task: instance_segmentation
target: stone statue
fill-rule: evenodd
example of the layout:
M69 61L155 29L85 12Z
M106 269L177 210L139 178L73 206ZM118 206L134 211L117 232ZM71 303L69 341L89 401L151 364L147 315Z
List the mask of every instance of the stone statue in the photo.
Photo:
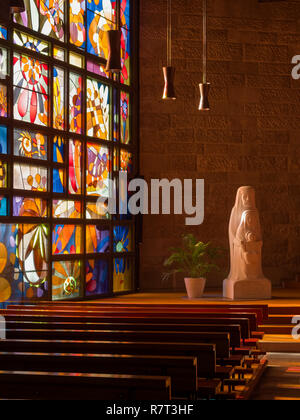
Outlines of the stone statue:
M255 204L255 190L251 187L241 187L237 193L236 202L231 214L229 229L230 255L230 273L223 285L223 294L225 298L234 299L271 299L271 282L265 278L262 269L262 240L261 229L258 211Z

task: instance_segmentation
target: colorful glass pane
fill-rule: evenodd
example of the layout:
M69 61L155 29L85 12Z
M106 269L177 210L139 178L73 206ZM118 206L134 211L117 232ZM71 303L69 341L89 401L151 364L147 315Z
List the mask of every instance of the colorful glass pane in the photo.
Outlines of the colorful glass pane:
M65 154L64 152L65 142L64 138L63 138L59 136L55 136L53 142L53 162L58 163L63 163Z
M87 60L87 70L100 76L104 77L108 79L110 78L110 73L106 71L104 66L100 64L100 66L97 62L97 64L90 60Z
M65 50L59 47L55 46L53 48L53 57L58 60L63 61L65 61Z
M4 26L0 25L0 39L8 40L7 39L7 30Z
M7 136L8 132L7 130L7 126L1 125L0 126L0 154L7 154L8 149L7 148Z
M0 302L3 302L9 299L14 297L18 298L22 297L22 290L20 291L15 281L14 276L14 270L17 265L18 267L18 260L16 254L16 243L17 225L11 224L1 223L0 226L0 288L1 286Z
M48 156L47 155L47 136L37 132L27 131L18 129L14 129L14 156L21 156L29 158L34 158L43 160L47 160Z
M8 53L6 49L1 47L0 48L0 79L5 79L8 74Z
M88 29L87 48L87 52L96 56L107 59L109 50L108 47L108 38L106 33L107 31L115 29L115 25L111 21L104 18L99 14L95 13L90 10L87 10L87 21Z
M80 141L74 140L70 140L69 143L69 194L82 194L82 145Z
M15 53L14 58L14 118L20 120L42 125L48 125L48 89L49 85L48 76L48 65L39 60Z
M121 39L121 61L122 71L120 76L120 80L122 84L130 85L130 62L131 50L130 45L131 41L130 36L130 32L123 28L121 30L122 34Z
M128 93L122 91L121 93L120 104L120 110L121 116L120 120L121 124L120 131L121 138L121 142L125 144L129 144L130 142L130 97Z
M109 213L108 212L108 207L106 203L94 202L96 203L88 202L86 205L86 219L91 220L100 220L109 219L110 217Z
M59 130L64 130L65 126L65 86L64 88L65 72L61 69L53 66L53 127Z
M0 196L0 216L7 216L8 214L8 198L3 196ZM0 257L1 259L1 255Z
M120 195L119 212L119 216L120 220L125 221L132 220L133 218L132 214L130 213L129 206L129 202L130 198L135 194L132 192L130 192L126 191L126 188L122 188L124 189L120 189Z
M91 79L87 79L87 135L91 137L95 137L106 140L109 140L110 132L110 90L109 86L105 85L100 82Z
M113 230L114 234L114 240L113 238L114 248L114 252L121 253L132 252L133 248L132 241L132 231L130 227L128 226L115 226Z
M84 57L78 54L76 54L72 52L70 52L69 55L69 63L74 66L81 68L83 68L84 64Z
M131 260L123 258L115 258L114 260L113 283L113 291L116 292L121 292L128 291L132 289L132 264Z
M54 193L64 193L65 191L65 172L63 169L55 168L53 170L53 187L52 189Z
M14 15L15 22L35 31L62 41L64 40L64 14L65 0L24 0L25 6L25 12Z
M74 73L70 73L69 82L69 115L70 131L74 133L81 134L82 130L82 80L81 76Z
M87 159L86 166L87 164L86 177L86 189L87 195L105 197L109 198L109 180L111 168L110 163L109 149L97 144L87 143Z
M116 0L87 0L87 8L92 11L100 15L105 19L112 21L110 22L115 22L116 10Z
M118 149L114 149L113 164L113 169L114 171L118 171L119 165L119 151Z
M80 219L82 216L82 205L80 201L62 200L53 200L53 218L57 218L57 219L61 218L70 219Z
M107 228L96 225L88 225L86 228L86 251L88 254L99 253L104 253L109 252L110 238L110 232Z
M46 218L48 213L47 208L47 201L39 198L21 197L13 197L13 216L18 217L27 217L42 218Z
M47 192L48 177L47 168L43 167L36 166L18 163L14 163L13 168L13 178L14 180L13 185L15 189L39 192Z
M66 254L68 255L79 254L83 252L82 239L82 226L72 225L54 225L52 235L52 255L61 255Z
M46 42L19 31L14 31L13 36L13 40L15 44L33 51L45 55L49 55L49 44Z
M86 39L85 16L85 6L86 0L70 0L70 42L76 46L80 48L84 49L86 44Z
M119 119L120 121L119 114L119 106L118 106L120 102L119 97L119 93L117 89L114 89L113 94L113 99L114 103L113 110L113 128L114 132L113 135L113 139L116 143L119 139Z
M48 271L48 251L49 227L43 224L20 224L18 226L16 256L18 257L19 265L18 271L19 269L22 273L23 277L23 282L27 284L27 288L30 287L40 288L41 285L47 281ZM27 297L33 297L33 292L26 292Z
M86 266L86 295L89 296L101 294L107 294L109 291L109 277L108 262L105 260L88 260Z
M7 176L8 172L7 163L0 161L0 188L6 188L7 186Z
M52 300L58 300L67 299L80 297L81 291L81 269L82 265L81 261L78 260L74 261L57 261L53 262L52 267Z
M7 117L8 115L8 109L7 92L7 86L5 85L0 84L0 117Z
M120 167L121 171L126 171L127 173L131 175L133 172L133 157L132 153L128 152L127 150L121 149L120 154Z
M128 31L130 28L130 0L121 0L120 3L120 14L121 26L127 29Z

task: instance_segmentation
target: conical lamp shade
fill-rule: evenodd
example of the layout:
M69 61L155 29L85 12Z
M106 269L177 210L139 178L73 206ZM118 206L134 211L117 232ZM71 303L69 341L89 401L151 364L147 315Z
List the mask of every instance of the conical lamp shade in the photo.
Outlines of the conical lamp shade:
M176 100L176 97L174 85L175 72L175 68L170 66L166 66L168 67L163 67L164 81L165 82L164 86L164 90L162 99L167 100Z
M107 32L109 47L108 59L107 62L106 71L117 73L120 73L122 69L121 64L121 58L120 54L121 48L121 30L111 30Z
M25 11L25 9L24 0L9 0L10 10L11 13L20 13Z
M201 83L200 85L199 83L200 93L200 99L199 110L202 111L209 111L210 109L209 99L210 83Z

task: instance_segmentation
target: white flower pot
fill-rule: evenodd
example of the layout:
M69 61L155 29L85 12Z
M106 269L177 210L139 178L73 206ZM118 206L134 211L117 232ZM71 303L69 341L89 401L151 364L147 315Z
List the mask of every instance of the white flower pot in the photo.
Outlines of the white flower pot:
M204 278L185 278L185 284L188 297L190 299L203 297L204 287L205 289L206 279Z

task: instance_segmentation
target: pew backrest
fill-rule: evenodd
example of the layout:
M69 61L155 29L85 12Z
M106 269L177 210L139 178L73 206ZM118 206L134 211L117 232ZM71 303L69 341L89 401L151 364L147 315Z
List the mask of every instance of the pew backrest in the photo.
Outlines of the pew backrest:
M170 356L111 355L97 354L88 354L36 353L0 352L0 370L15 370L60 372L93 373L101 373L156 376L167 376L171 377L172 389L172 397L189 397L196 394L198 388L197 371L197 357Z
M96 341L64 340L29 340L7 339L0 341L0 352L18 352L35 353L39 352L46 353L71 353L94 354L122 354L162 356L191 356L197 358L197 362L198 376L206 378L214 377L216 368L216 344L191 343L139 342Z
M153 324L147 324L121 323L117 324L109 323L60 323L21 321L7 321L6 324L7 329L38 329L51 330L55 329L60 330L116 330L139 331L175 331L198 332L227 332L230 336L230 343L231 347L239 347L241 343L241 326L238 324L226 324L228 325L208 324L161 324L157 323Z
M16 398L45 399L76 400L80 399L89 400L144 400L171 399L171 377L128 375L98 374L70 373L60 372L43 372L15 371L0 370L0 393L3 398Z
M85 340L98 342L101 341L130 341L155 342L192 343L202 343L215 344L216 348L216 357L222 359L230 357L230 337L228 333L222 332L199 332L173 331L134 331L100 330L96 331L82 330L34 330L19 329L17 330L6 330L6 337L9 339L24 339L67 340Z

